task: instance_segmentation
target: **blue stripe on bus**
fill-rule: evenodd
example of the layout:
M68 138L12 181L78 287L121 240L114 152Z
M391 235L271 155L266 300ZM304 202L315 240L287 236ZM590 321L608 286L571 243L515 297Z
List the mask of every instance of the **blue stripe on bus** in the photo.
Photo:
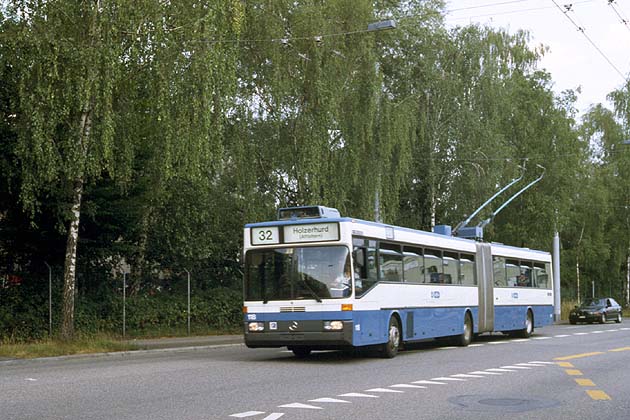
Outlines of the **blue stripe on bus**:
M472 314L475 332L478 332L478 307L443 307L441 308L423 308L358 311L338 311L270 313L253 313L244 315L244 321L255 321L330 320L352 320L354 328L353 335L353 346L360 346L380 344L387 341L388 324L392 315L397 314L400 320L402 337L403 341L414 341L462 334L463 330L464 316L468 310ZM532 306L523 305L519 306L495 306L494 332L519 330L525 328L525 321L528 308L534 313L534 326L539 327L551 324L553 320L553 306L549 305Z

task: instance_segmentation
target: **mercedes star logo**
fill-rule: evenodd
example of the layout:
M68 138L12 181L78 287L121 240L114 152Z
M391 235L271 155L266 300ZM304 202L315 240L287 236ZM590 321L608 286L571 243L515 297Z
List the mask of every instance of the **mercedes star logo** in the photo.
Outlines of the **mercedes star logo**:
M298 329L298 325L299 325L297 321L293 321L291 325L289 326L289 330L292 331L296 331Z

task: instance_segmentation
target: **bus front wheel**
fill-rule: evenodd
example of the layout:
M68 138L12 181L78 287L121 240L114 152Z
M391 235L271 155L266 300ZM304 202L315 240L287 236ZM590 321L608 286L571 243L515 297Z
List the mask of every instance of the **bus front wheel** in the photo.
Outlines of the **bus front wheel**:
M308 357L311 353L311 349L307 347L290 347L289 350L291 350L297 358L304 358Z
M389 321L388 334L388 341L383 345L381 349L381 353L384 358L392 358L396 356L398 352L400 345L401 338L400 327L399 323L396 317L392 316Z

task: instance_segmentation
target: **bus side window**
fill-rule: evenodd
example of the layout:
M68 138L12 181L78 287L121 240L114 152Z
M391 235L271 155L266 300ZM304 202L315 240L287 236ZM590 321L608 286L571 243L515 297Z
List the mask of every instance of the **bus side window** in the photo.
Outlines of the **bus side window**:
M442 255L442 251L438 250L429 249L425 249L425 282L430 283L443 283L443 272Z
M422 248L409 247L405 246L403 252L404 255L403 260L403 266L404 282L409 283L420 283L424 282L424 260Z
M453 252L444 251L443 264L443 276L441 279L440 283L449 284L461 284L460 280L459 271L459 265L458 254Z
M493 257L493 264L494 286L505 287L507 286L505 258L497 256Z
M378 281L377 270L377 256L376 241L369 241L370 243L367 249L367 262L366 266L367 270L366 277L363 286L364 291L366 291L371 287Z
M381 242L379 248L379 279L385 281L402 282L403 278L402 268L403 262L403 258L400 245Z
M460 254L460 281L457 283L467 286L476 286L477 284L475 273L475 264L474 255L464 254Z
M353 250L353 268L355 287L355 291L357 296L363 294L363 282L366 277L367 268L366 265L366 249L364 248L355 246Z
M534 263L535 287L544 289L548 288L547 283L548 285L548 276L546 268L544 263L540 263L536 262L538 263Z
M506 267L507 285L510 287L514 287L518 286L519 278L521 275L520 265L518 260L511 260L507 259L506 262Z

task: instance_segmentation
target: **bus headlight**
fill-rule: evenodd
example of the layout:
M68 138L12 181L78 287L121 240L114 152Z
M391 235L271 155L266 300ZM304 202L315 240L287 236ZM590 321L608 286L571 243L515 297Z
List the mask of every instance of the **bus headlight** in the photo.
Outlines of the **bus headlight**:
M248 323L248 330L251 332L259 332L264 330L264 323L262 322L252 322Z
M341 321L325 321L324 324L324 329L328 331L336 331L343 330L343 322Z

